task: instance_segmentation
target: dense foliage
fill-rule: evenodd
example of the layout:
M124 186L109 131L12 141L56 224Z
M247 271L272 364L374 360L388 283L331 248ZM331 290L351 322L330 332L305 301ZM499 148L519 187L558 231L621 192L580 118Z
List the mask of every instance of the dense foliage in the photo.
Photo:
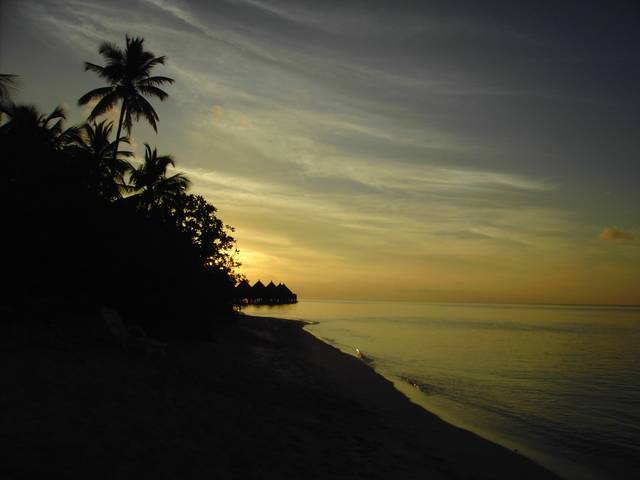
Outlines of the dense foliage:
M0 202L2 210L3 232L0 246L5 258L3 268L8 285L0 293L0 306L18 311L38 302L92 309L104 304L118 309L127 321L140 325L153 335L203 336L211 330L211 320L231 312L237 265L233 230L216 217L216 208L202 197L186 194L190 182L183 174L169 172L176 164L171 156L161 155L146 144L144 161L135 166L129 161L132 153L118 148L128 143L127 137L112 137L113 123L95 120L96 112L83 125L65 128L65 112L59 107L50 114L42 114L32 105L16 105L9 100L7 87L0 88ZM141 54L142 39L127 39L127 45L147 66L138 71L138 94L149 93L148 84L155 82L148 71L165 58ZM120 117L127 131L131 131L130 114L136 115L129 95L121 108L129 111ZM101 49L101 53L120 52L111 44L112 51ZM5 79L13 81L13 77L0 75L0 83ZM122 93L122 87L116 86L111 90Z

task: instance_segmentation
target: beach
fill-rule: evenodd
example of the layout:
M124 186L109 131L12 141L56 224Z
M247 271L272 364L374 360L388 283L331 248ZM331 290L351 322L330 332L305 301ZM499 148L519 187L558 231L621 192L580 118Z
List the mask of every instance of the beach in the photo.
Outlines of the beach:
M321 341L303 329L303 322L240 316L217 330L213 342L170 342L164 353L124 349L105 335L97 319L71 318L53 334L4 323L1 347L0 447L6 459L0 466L0 476L11 479L36 478L54 474L63 478L342 478L558 478L522 455L448 424L414 404L365 363Z

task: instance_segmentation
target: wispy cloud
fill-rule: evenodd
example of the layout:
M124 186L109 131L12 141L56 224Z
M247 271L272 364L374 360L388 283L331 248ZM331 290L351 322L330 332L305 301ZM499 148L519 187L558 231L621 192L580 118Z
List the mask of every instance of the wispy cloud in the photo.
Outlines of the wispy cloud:
M154 103L161 119L159 136L141 122L133 128L137 144L148 142L174 157L193 182L193 188L217 205L224 220L235 226L247 273L263 276L260 272L328 292L331 282L358 283L358 278L373 278L388 291L404 281L413 281L418 298L421 290L512 288L546 291L550 275L571 277L575 285L601 267L610 279L612 264L627 272L638 263L633 230L606 227L595 241L592 234L619 212L616 222L631 225L638 213L629 207L637 197L627 180L638 176L625 163L638 148L623 136L633 122L625 124L631 89L618 99L589 62L589 49L575 62L576 50L562 50L564 32L540 32L516 11L519 29L499 20L506 12L425 2L407 9L382 1L366 8L351 2L278 2L267 0L233 0L214 2L36 0L15 3L16 33L7 51L19 51L31 30L59 56L73 58L78 70L42 72L47 89L35 78L29 94L48 105L53 85L60 90L54 94L70 103L101 81L82 70L82 60L99 61L98 45L105 40L121 43L125 33L144 36L150 50L169 57L162 73L175 78L167 103ZM622 199L601 201L584 193L596 183L613 177ZM35 49L18 59L31 69L51 64L45 53ZM603 84L607 86L581 104L575 101ZM76 118L85 119L87 109L76 109ZM599 110L598 104L617 105L613 110ZM611 248L614 242L626 244L624 248ZM603 55L615 64L617 56Z
M630 231L623 230L615 226L610 227L605 227L600 233L598 237L600 240L609 241L627 241L635 239L633 235Z

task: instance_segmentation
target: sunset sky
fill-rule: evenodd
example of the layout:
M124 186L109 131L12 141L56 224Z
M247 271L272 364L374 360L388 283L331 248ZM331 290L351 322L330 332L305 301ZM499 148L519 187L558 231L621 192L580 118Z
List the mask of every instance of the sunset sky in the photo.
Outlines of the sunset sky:
M78 1L8 1L0 7L0 72L20 75L13 99L33 103L45 112L60 104L67 106L71 122L82 122L89 110L75 105L81 94L104 84L95 74L83 71L83 61L103 64L97 48L103 40L123 45L125 34L144 37L146 49L169 58L155 73L175 78L168 101L153 103L160 117L158 136L144 123L134 124L132 139L139 155L145 141L174 156L178 167L193 180L193 189L217 206L222 220L235 227L243 273L251 280L285 282L303 298L500 302L640 304L640 7L637 0L609 2L380 1L374 0L349 2L245 0L195 1L142 0Z

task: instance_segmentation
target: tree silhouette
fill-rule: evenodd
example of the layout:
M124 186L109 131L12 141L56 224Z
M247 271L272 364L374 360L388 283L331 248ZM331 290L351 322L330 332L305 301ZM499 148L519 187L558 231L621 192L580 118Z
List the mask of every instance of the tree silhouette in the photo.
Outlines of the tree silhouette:
M145 158L143 163L132 171L130 176L131 188L140 192L135 195L138 206L144 210L150 210L154 207L165 204L180 195L186 191L190 183L187 177L180 173L175 174L171 176L167 176L167 168L170 166L174 167L175 163L172 157L168 155L159 156L155 148L152 150L148 144L145 144Z
M73 140L75 150L75 154L90 165L92 185L99 196L109 201L113 201L119 199L126 188L125 176L127 172L134 168L125 158L133 156L132 152L126 151L118 151L114 158L115 141L128 143L128 137L123 137L112 141L110 138L113 127L113 122L104 120L99 123L89 122L79 128Z
M84 168L73 161L67 153L78 131L77 127L64 128L66 115L62 107L56 107L50 114L43 114L34 105L26 105L9 103L0 106L1 110L7 115L7 119L0 127L0 143L2 147L0 158L0 176L5 188L21 198L28 197L44 202L54 200L53 196L69 200L73 193L86 188L87 184Z
M126 39L126 45L124 50L109 42L102 43L99 48L99 53L105 58L105 65L101 66L89 62L85 62L85 71L93 71L108 82L109 86L93 89L78 99L78 105L84 105L94 100L98 100L87 119L91 121L108 111L114 108L117 103L121 101L121 109L113 152L117 152L123 125L130 136L134 115L137 122L142 117L148 121L156 132L159 118L156 112L145 96L157 97L162 101L168 97L167 93L159 87L165 84L171 84L175 81L169 77L159 76L149 76L156 65L164 65L166 57L162 56L156 57L152 52L144 50L144 39L140 37L130 38L127 34Z
M181 233L187 236L197 251L202 265L209 269L221 270L236 280L234 270L241 265L236 258L238 252L235 248L235 240L232 236L234 229L224 223L216 215L217 209L200 195L179 195L168 206L172 221Z
M155 66L164 64L165 57L157 57L143 48L143 38L127 38L125 49L103 42L99 51L106 61L103 66L87 63L85 67L107 81L106 86L92 90L77 100L82 105L91 102L92 111L86 124L65 128L66 113L60 106L46 114L31 104L15 104L9 96L15 75L0 74L0 168L0 202L7 206L3 221L6 227L0 237L1 250L9 253L2 270L11 281L0 292L0 303L17 312L28 311L31 303L41 302L48 310L41 315L54 318L65 308L91 308L103 304L112 306L153 334L195 337L211 335L211 312L230 314L233 310L233 289L238 265L232 229L216 217L216 209L203 198L185 194L190 182L182 173L167 170L175 165L172 156L162 155L145 143L145 159L134 167L127 161L134 153L119 150L120 142L127 142L133 121L143 116L157 132L158 115L148 101L149 96L164 100L168 96L160 87L174 82L170 78L150 75ZM98 117L119 104L121 108L115 137L115 123ZM165 264L157 261L167 251L171 251L173 263ZM132 245L144 245L143 249L130 249ZM26 314L25 321L35 320Z
M25 141L23 148L47 147L53 150L61 150L71 142L77 133L77 127L63 129L66 113L62 107L58 106L49 114L41 114L34 105L18 105L10 103L0 105L0 111L8 116L9 120L0 127L4 135L11 135L20 137Z
M3 112L7 105L11 104L10 97L10 89L15 85L15 81L16 75L8 74L0 74L0 121L2 118Z

